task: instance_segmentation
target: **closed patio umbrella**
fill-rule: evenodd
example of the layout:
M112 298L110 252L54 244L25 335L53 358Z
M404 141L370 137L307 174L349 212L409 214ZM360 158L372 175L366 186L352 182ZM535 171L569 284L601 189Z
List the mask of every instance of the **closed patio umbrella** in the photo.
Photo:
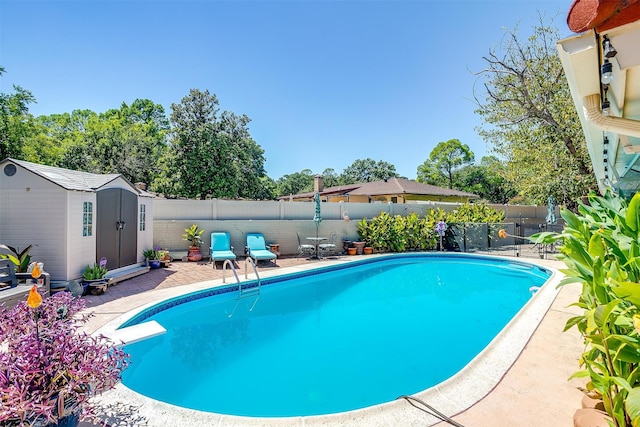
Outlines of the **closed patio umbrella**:
M316 224L316 238L318 237L319 231L319 224L320 224L322 220L321 213L321 203L320 196L319 192L316 192L314 196L315 206L315 214L313 220Z
M549 196L548 201L548 213L546 219L546 223L552 225L558 224L557 223L557 218L555 214L555 201L553 196Z

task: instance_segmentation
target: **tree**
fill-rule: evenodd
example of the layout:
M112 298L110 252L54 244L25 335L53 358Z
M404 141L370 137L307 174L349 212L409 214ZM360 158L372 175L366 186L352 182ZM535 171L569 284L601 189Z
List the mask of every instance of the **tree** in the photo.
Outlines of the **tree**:
M229 112L219 114L219 102L215 94L210 94L208 90L202 91L193 88L182 100L180 104L173 104L170 119L173 129L170 145L172 154L168 160L162 190L172 192L177 195L204 199L208 197L231 198L246 197L255 198L260 191L260 180L264 174L264 150L251 139L247 126L250 120L246 115L238 116Z
M272 200L276 198L277 192L277 187L276 182L265 174L260 177L260 187L258 191L255 196L255 199L262 200Z
M36 118L39 128L39 134L27 142L28 146L36 147L40 146L57 147L56 151L48 150L49 157L38 156L33 158L34 162L47 164L75 170L98 172L93 170L91 149L86 138L86 133L90 120L96 120L97 114L90 110L75 110L70 113L55 114L47 116L40 116Z
M20 159L24 159L23 150L24 140L35 132L35 125L32 116L29 114L28 105L35 102L35 98L31 92L17 85L13 85L14 93L0 93L0 159L11 157ZM0 66L0 77L6 72L4 68Z
M276 182L277 189L276 193L278 197L287 196L307 192L313 192L314 176L312 171L306 168L305 170L281 177Z
M326 188L340 185L339 176L339 174L332 168L327 168L323 170L322 174L324 187Z
M148 100L137 99L130 106L123 102L119 109L112 109L89 120L85 132L84 140L88 142L88 151L91 157L91 168L93 172L102 173L120 173L132 182L143 182L149 184L158 176L159 172L158 160L164 153L167 148L166 143L166 136L169 126L163 107Z
M417 178L418 182L435 182L439 183L443 181L447 183L448 188L453 188L454 172L461 167L473 163L474 159L474 154L466 144L462 144L458 139L451 139L447 141L438 143L431 152L428 160L418 167Z
M486 125L478 130L481 136L493 146L493 150L506 160L505 176L522 198L530 202L544 204L551 195L559 202L571 208L575 207L576 200L596 188L585 141L556 48L558 30L545 24L541 15L539 23L533 30L533 34L523 42L518 36L516 30L507 30L500 51L493 49L484 57L487 67L479 73L485 77L484 95L475 94L477 106L476 112L482 116Z
M395 170L395 166L387 162L381 161L377 162L369 158L365 159L356 159L351 165L344 169L339 179L342 184L351 184L376 181L399 176Z
M457 170L454 176L454 188L478 195L483 199L489 202L503 204L508 203L517 193L509 184L503 175L504 166L496 156L486 156L481 159L480 164L467 165Z
M101 114L88 110L76 110L71 113L57 114L37 117L39 133L25 142L25 154L30 161L96 173L119 173L132 182L152 183L160 173L159 160L166 152L166 136L169 126L163 107L148 100L136 100L130 106L123 102L119 109L113 109Z

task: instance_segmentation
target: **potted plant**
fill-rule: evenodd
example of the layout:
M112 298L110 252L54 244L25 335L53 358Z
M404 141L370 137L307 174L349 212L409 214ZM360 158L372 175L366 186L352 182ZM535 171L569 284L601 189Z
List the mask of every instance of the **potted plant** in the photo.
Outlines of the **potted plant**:
M8 254L0 254L0 258L6 258L12 261L15 265L15 273L22 273L27 272L27 269L30 264L31 256L28 254L33 245L30 245L21 251L17 248L7 245L0 244L0 249L9 252Z
M190 242L189 252L188 257L189 261L198 261L202 259L202 256L200 252L200 248L202 244L201 236L204 232L204 230L199 228L195 223L188 228L185 229L185 232L182 237L186 241Z
M122 371L128 366L129 357L121 348L102 336L90 336L80 328L92 314L85 311L85 301L66 292L60 292L44 300L38 293L34 284L26 301L22 301L10 309L0 306L0 405L0 426L77 426L80 419L99 422L98 411L90 398L114 387L120 381Z
M148 249L144 251L143 250L143 255L145 258L151 269L156 269L160 267L160 262L161 256L158 250L154 249Z
M108 271L106 267L107 262L106 258L102 258L99 263L88 264L82 272L82 281L84 289L83 295L92 287L99 292L105 292L107 283L106 276Z

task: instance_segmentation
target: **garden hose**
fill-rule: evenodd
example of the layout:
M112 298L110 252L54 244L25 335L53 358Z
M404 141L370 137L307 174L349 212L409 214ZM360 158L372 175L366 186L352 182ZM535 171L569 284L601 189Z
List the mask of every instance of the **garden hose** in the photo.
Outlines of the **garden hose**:
M425 402L415 397L406 395L402 395L396 399L405 399L408 403L416 408L421 410L438 419L452 425L456 427L465 427L465 426L455 421L437 410ZM421 407L416 404L416 402L424 406L425 407Z

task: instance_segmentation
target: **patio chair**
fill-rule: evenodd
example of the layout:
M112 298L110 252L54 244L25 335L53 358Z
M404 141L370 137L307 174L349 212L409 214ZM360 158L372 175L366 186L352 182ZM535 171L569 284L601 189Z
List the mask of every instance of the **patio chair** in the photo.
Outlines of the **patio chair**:
M9 288L13 288L18 285L18 281L15 274L14 268L14 264L8 259L0 259L0 289Z
M277 256L267 248L264 237L262 233L247 233L246 238L246 251L247 255L257 262L261 260L273 260L274 264L277 265L276 260Z
M320 256L323 257L328 254L332 255L337 252L337 247L336 243L337 237L337 232L333 231L330 235L328 243L322 243L318 245L318 251Z
M229 260L236 261L236 256L234 252L233 253L234 248L230 245L230 234L227 232L211 232L210 259L213 264L213 268L216 269L216 261L222 261Z
M300 234L296 232L297 237L298 241L298 253L296 257L297 259L301 256L312 256L315 252L315 246L311 244L303 244L299 235Z

